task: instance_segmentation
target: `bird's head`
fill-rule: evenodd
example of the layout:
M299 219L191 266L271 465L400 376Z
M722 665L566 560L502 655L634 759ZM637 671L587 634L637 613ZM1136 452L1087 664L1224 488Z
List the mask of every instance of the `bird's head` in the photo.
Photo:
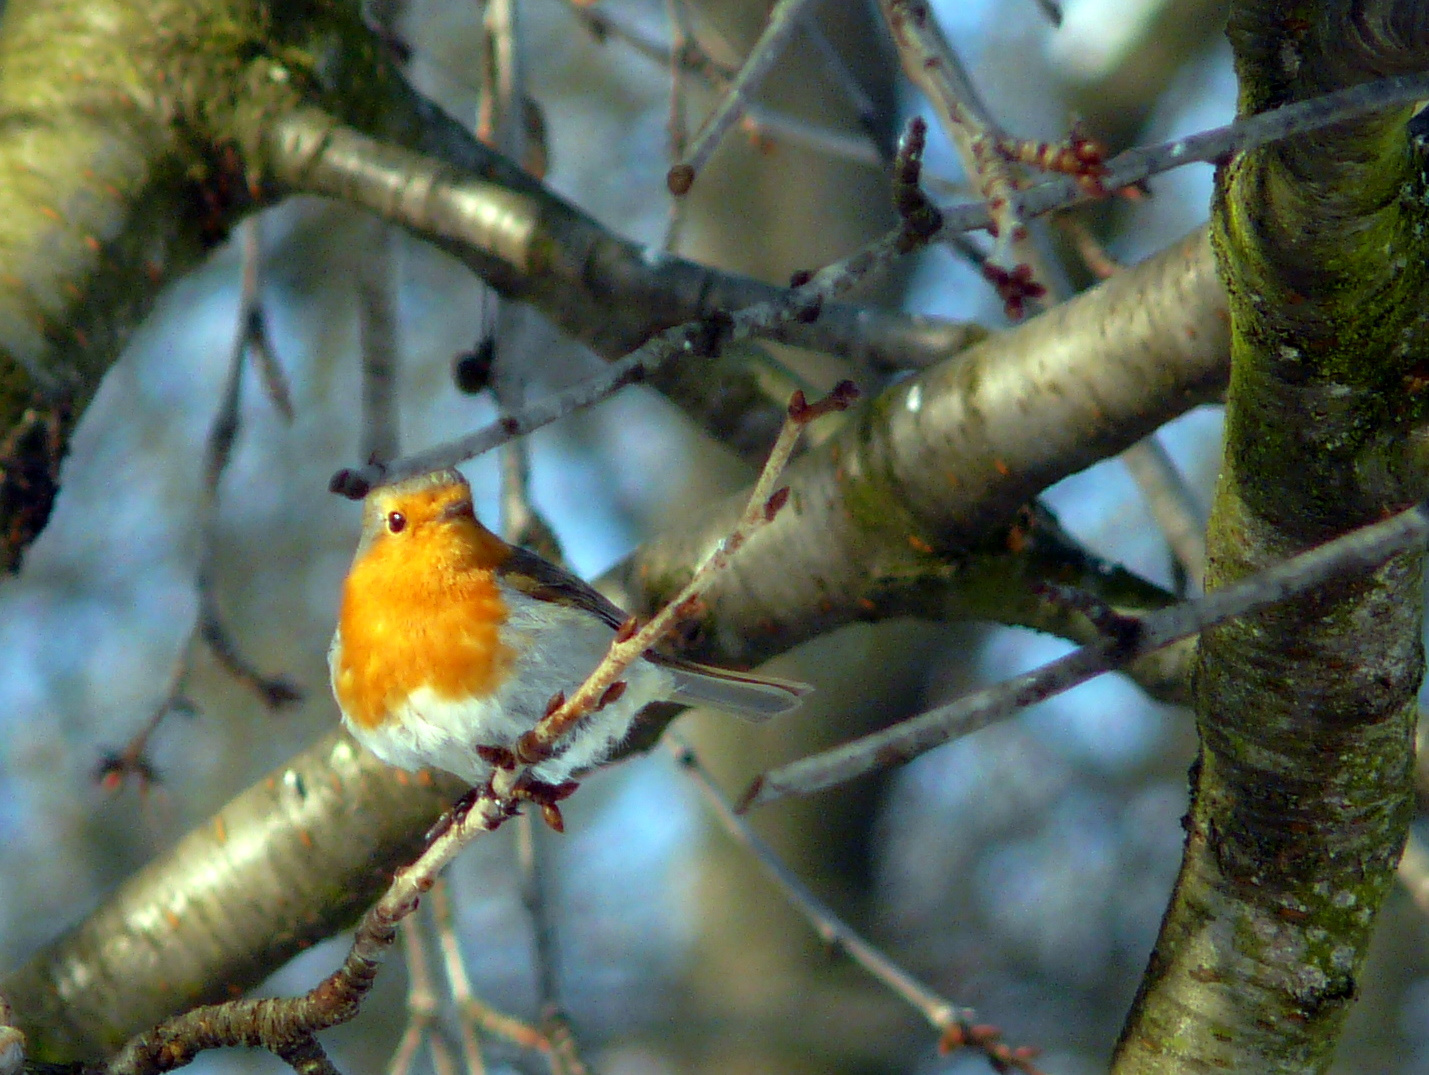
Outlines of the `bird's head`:
M473 559L479 567L494 567L508 555L506 544L484 527L475 517L470 487L465 478L456 470L442 470L372 489L365 498L362 535L357 554L358 559L371 555L402 558L428 556L444 548L453 554Z

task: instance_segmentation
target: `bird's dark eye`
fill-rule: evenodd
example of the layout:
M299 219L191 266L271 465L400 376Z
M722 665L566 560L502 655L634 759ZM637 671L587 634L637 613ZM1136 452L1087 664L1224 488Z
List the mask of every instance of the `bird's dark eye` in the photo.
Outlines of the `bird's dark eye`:
M407 523L407 519L403 513L397 511L393 511L388 513L386 520L389 531L394 534L399 533L404 529Z

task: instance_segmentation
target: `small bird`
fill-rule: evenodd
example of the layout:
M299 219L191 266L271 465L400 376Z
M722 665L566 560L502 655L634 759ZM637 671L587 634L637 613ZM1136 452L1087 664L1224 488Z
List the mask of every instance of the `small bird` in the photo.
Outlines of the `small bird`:
M590 586L530 551L506 543L476 520L468 481L452 469L373 489L365 499L362 538L344 584L338 624L329 652L332 687L345 723L355 738L385 763L404 769L440 768L481 786L491 776L493 761L540 721L555 694L571 694L600 662L627 616ZM531 768L533 780L549 789L565 788L572 775L602 763L625 737L642 707L659 700L709 705L758 722L796 707L808 685L723 670L651 651L625 671L625 692L585 718L555 746L555 754Z

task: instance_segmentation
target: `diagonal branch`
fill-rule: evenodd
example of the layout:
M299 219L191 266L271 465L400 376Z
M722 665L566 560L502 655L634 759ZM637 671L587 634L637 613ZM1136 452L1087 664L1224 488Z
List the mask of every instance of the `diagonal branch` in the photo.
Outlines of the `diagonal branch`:
M1351 533L1244 580L1191 601L1137 618L1118 618L1107 637L1048 664L835 749L785 765L757 778L740 801L741 812L792 795L807 795L885 767L907 761L942 744L1017 714L1023 709L1125 665L1140 656L1211 627L1323 587L1329 580L1379 566L1398 554L1422 548L1429 535L1429 507L1419 506L1384 522Z
M1030 1062L1036 1050L1025 1048L1012 1049L1001 1042L995 1028L973 1025L974 1010L954 1005L922 982L846 924L795 875L770 846L761 839L731 805L693 751L677 734L666 735L676 760L700 790L716 819L729 836L748 850L786 898L809 923L823 941L843 951L874 978L919 1011L940 1037L940 1052L946 1053L957 1047L975 1048L985 1053L998 1071L1019 1070L1029 1075L1039 1075Z
M724 95L698 132L683 158L670 168L667 178L669 190L677 196L685 195L723 137L744 111L748 100L771 69L789 40L799 28L808 0L778 0L769 15L766 26Z
M1019 327L971 348L962 360L920 373L887 390L825 442L791 464L788 479L797 510L784 513L744 548L738 562L712 589L703 655L753 663L843 623L900 614L928 614L942 596L951 617L1005 620L1038 570L1024 570L1039 548L1015 522L1019 509L1049 484L1121 449L1188 408L1219 395L1228 345L1221 292L1203 232ZM744 501L738 494L649 542L617 573L624 608L656 608L678 589L702 550L728 530Z

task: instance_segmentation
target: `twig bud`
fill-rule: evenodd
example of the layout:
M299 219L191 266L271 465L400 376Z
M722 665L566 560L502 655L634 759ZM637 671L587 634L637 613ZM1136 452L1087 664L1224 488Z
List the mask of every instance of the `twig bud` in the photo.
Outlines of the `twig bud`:
M671 167L667 174L667 187L672 194L678 197L687 194L691 187L695 178L695 169L687 163L680 163Z
M764 512L766 522L772 521L778 513L786 504L790 495L790 490L789 486L783 486L772 494L766 502Z
M329 491L353 500L362 500L370 491L374 484L354 470L349 468L343 468L333 475L329 483Z

